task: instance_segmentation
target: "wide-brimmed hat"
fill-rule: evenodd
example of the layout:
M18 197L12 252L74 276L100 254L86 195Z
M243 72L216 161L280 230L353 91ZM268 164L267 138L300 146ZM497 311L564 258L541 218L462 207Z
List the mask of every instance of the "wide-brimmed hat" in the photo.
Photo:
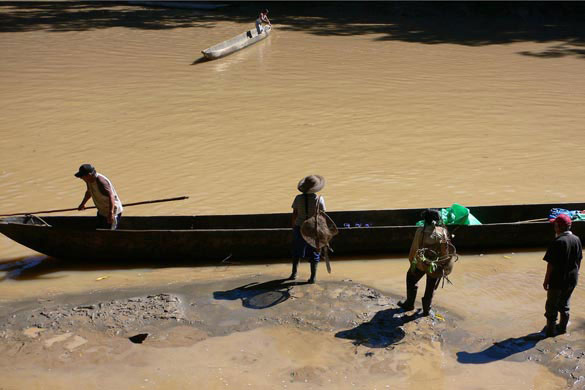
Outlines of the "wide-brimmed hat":
M90 164L84 164L80 166L78 172L74 174L74 176L80 178L87 175L95 173L95 168Z
M297 187L300 192L305 193L315 193L319 191L324 188L325 184L325 180L323 176L317 175L309 175L300 180Z

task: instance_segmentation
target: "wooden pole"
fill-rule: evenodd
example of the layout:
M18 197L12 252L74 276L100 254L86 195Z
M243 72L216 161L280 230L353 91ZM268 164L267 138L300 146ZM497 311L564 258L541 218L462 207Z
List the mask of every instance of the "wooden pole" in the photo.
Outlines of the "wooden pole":
M157 203L175 201L187 199L190 198L187 196L183 196L179 197L171 198L152 200L123 204L123 207L127 207L140 205ZM43 211L27 212L7 214L0 214L0 217L13 216L23 215L38 214L44 214L62 212L73 211L77 211L79 208L68 208L70 209L47 210ZM86 207L85 209L96 209L95 205L90 207Z
M548 218L539 218L537 219L526 220L518 221L513 222L515 223L519 223L534 222L542 222L547 221L550 219Z

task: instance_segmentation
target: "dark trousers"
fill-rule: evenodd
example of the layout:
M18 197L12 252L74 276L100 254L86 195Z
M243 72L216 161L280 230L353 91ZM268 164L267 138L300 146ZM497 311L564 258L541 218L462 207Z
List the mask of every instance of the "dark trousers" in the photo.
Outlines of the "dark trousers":
M547 320L556 322L558 314L559 312L561 315L561 321L563 318L568 318L569 314L570 306L570 299L574 289L574 287L571 287L563 289L553 289L549 288L547 292L547 298L545 306L545 316Z
M411 269L407 273L406 277L407 293L407 299L411 300L413 305L416 298L416 294L418 289L417 284L420 280L426 273L417 268ZM423 308L430 308L435 290L439 282L440 278L433 278L428 275L427 274L425 292L422 300L423 304Z
M121 219L122 213L118 214L115 218L112 224L108 223L107 218L102 216L98 213L97 216L97 222L96 229L103 229L116 230L119 224Z
M320 260L320 251L318 251L307 243L302 236L299 225L298 226L293 227L293 245L292 256L295 262L298 259L308 259L312 263L318 263Z

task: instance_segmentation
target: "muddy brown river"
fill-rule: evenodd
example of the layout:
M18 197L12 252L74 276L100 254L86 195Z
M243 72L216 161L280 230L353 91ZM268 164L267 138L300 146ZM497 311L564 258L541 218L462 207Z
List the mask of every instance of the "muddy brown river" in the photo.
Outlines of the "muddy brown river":
M201 50L253 27L256 9L245 5L221 13L121 5L0 4L0 108L0 214L78 206L85 188L73 175L81 163L90 162L111 179L124 202L188 195L187 201L126 208L124 215L181 215L288 212L300 177L317 172L328 179L323 193L329 210L437 207L453 204L476 205L581 201L585 173L580 163L584 141L585 71L581 40L563 33L499 32L497 39L453 36L394 21L327 19L305 12L284 16L272 11L273 34L263 42L215 62L199 62ZM127 345L126 334L108 334L87 324L79 332L65 324L37 331L33 322L16 322L0 332L7 342L0 361L1 389L42 388L58 389L91 388L181 389L195 386L210 389L242 388L445 389L551 389L583 386L578 361L585 337L584 288L579 285L573 297L572 333L530 346L520 339L544 326L543 251L462 255L449 285L437 292L436 307L442 319L405 323L405 340L376 350L334 335L375 317L376 309L357 299L348 302L367 313L346 322L318 322L313 326L286 317L291 310L319 312L334 304L340 291L366 286L388 297L387 308L404 294L405 258L334 260L332 275L320 270L322 286L294 286L295 297L264 312L243 307L239 301L210 300L209 307L234 310L233 326L217 317L224 334L213 334L213 324L196 321L175 326L149 324L154 344ZM92 305L117 299L117 294L159 295L171 288L185 306L217 291L209 283L227 288L287 276L288 264L219 267L78 265L51 260L0 236L0 269L0 313L9 319L12 304L23 314L46 302L66 302L69 296ZM509 338L520 350L482 361L469 357ZM307 306L286 306L306 298ZM66 215L92 215L89 210ZM238 320L254 317L253 325ZM274 316L263 324L262 315ZM567 358L567 345L575 349Z

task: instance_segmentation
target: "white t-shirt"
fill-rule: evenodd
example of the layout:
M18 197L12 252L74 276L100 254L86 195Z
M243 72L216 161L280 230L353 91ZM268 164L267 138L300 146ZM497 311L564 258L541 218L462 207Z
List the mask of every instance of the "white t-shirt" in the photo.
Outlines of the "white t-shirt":
M314 194L301 194L296 196L293 202L291 207L297 211L297 217L295 221L295 226L301 226L304 221L310 217L314 215L315 211L317 195L313 193ZM320 195L319 200L321 210L325 210L325 204L324 197ZM307 198L308 214L306 210L305 205L305 197Z
M105 217L109 216L110 204L109 191L114 195L114 215L122 213L123 207L115 189L109 179L103 175L96 173L96 180L91 183L87 183L87 188L97 209L99 214Z

